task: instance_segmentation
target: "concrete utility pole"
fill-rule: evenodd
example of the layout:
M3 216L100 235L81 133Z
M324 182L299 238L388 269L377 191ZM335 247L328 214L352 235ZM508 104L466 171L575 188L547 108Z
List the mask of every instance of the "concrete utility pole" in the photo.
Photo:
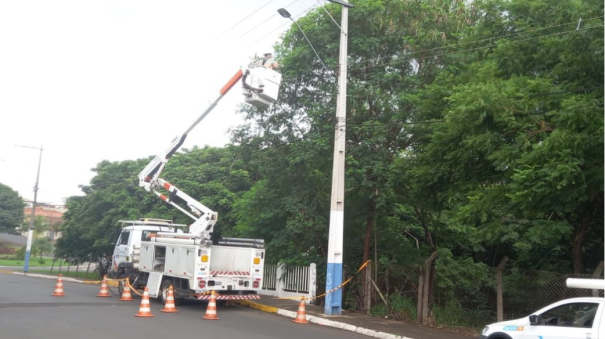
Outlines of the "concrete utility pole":
M342 5L339 61L338 84L334 148L332 182L328 249L326 283L326 293L342 284L343 262L343 242L345 165L346 129L347 70L348 10L352 5L345 1L328 0ZM340 288L335 291L326 295L325 299L324 314L329 315L340 315L342 311L342 289Z
M344 180L346 133L347 62L348 16L348 9L354 6L345 0L327 0L342 5L342 21L340 29L340 43L336 114L334 156L333 161L332 183L330 216L326 282L326 291L324 313L328 315L340 315L342 310L342 292L341 288L343 267L343 228L344 206ZM281 7L277 12L285 18L292 20L297 26L326 70L326 67L302 29L291 17L290 13Z
M23 272L27 274L29 267L29 262L32 244L34 227L35 217L35 212L37 200L37 195L39 180L41 164L42 152L43 148L41 146L40 148L27 146L14 145L18 147L36 149L40 151L38 166L37 175L35 184L34 189L34 198L33 203L32 210L29 223L28 235L27 239L24 266Z

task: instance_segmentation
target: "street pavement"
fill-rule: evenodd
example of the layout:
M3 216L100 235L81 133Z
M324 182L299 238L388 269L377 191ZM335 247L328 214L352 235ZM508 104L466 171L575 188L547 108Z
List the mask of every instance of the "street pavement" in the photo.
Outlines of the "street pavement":
M97 297L101 287L97 284L84 284L65 280L63 285L64 295L59 297L52 295L57 288L56 279L44 279L30 275L0 274L0 339L108 339L112 338L143 339L177 338L230 339L300 339L319 338L342 339L365 339L367 336L330 327L310 324L304 325L295 323L289 318L256 310L240 305L229 306L219 302L216 308L218 319L207 320L210 302L192 299L179 304L177 313L162 312L164 305L153 298L146 306L138 295L133 295L133 301L120 301L116 289L111 288L109 297ZM154 317L141 317L141 315L151 315ZM147 307L151 314L145 314Z
M361 312L352 312L343 310L341 315L326 316L322 307L305 303L305 315L310 324L299 324L303 326L325 326L337 328L371 337L385 339L465 339L479 337L470 331L463 331L454 329L438 328L427 326L420 326L413 323L398 321L371 316ZM299 300L277 298L270 296L261 295L261 299L252 301L244 300L236 303L260 310L264 312L273 313L286 317L295 318L299 307ZM100 281L85 281L64 277L65 281L93 284L100 284ZM55 279L57 277L29 273L25 275L42 278ZM0 269L0 273L24 275L25 273ZM117 286L117 282L109 280L107 284L111 287Z

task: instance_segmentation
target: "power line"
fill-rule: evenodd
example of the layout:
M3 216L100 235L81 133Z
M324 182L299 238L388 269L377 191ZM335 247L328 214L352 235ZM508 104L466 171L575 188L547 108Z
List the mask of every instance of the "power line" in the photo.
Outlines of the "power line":
M446 121L444 120L433 120L427 121L407 122L401 121L399 122L397 121L381 123L382 122L377 122L370 120L368 120L361 124L354 124L348 123L347 122L346 127L364 127L385 126L406 125L410 125L427 124L442 123ZM372 123L370 125L366 124L366 122Z
M218 39L220 37L230 30L237 26L244 21L253 15L266 6L270 3L274 1L275 0L270 0L263 5L250 14L239 21L232 26L227 29L214 38L214 40Z
M496 47L500 45L512 44L513 43L528 41L569 33L575 33L581 31L600 27L604 27L604 24L599 26L594 26L580 29L576 29L572 30L543 35L526 39L516 40L502 43L498 44L493 44L486 46L468 49L463 50L449 53L436 54L424 57L414 57L415 60L420 60L437 57L457 54L484 49ZM396 65L402 63L406 63L410 61L406 60L403 60L400 62L396 62L377 64L368 66L362 65L358 67L354 67L348 68L351 70L367 69L381 66L385 66ZM425 51L416 51L411 53L412 55L420 53ZM364 60L356 63L358 64L364 61ZM455 44L450 46L456 46Z
M560 94L564 94L578 92L585 92L591 91L597 89L604 88L605 86L598 86L594 87L586 87L580 88L564 91L551 92L539 93L528 96L531 98L535 97L553 95Z
M521 34L531 33L543 30L565 26L573 24L573 25L577 25L577 21L574 21L561 24L550 26L538 28L530 30L523 31L502 35L476 40L454 44L446 46L438 47L415 51L412 53L421 53L438 50L452 48L484 41L500 39L515 36ZM603 18L605 16L598 16L582 20L582 22L586 22ZM377 61L387 57L380 57L375 61ZM363 62L367 60L361 60L358 62ZM580 30L577 27L576 30Z
M287 21L286 22L275 29L265 34L260 38L256 40L247 46L248 47L255 45L258 42L264 39L271 34L277 31L291 22ZM318 5L314 4L293 17L293 18L297 18L317 7L317 6Z
M324 5L323 6L320 2L320 0L317 0L318 4L323 8L325 12L331 19L336 26L342 31L342 29L341 27L332 16L327 10ZM347 35L349 34L344 34Z
M279 15L277 12L275 13L248 31L237 38L238 39L240 39L253 31L259 27L265 24L271 19L276 16L280 16ZM289 7L298 1L300 0L296 0L283 8L287 8Z

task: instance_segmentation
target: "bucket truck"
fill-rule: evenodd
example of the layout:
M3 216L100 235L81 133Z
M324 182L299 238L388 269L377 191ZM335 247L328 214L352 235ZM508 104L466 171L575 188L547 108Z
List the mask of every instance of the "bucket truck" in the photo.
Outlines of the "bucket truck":
M220 90L217 98L193 123L184 133L174 139L166 150L156 155L151 162L138 174L139 186L152 193L193 220L190 225L176 224L169 220L145 218L137 220L122 220L122 230L114 249L110 278L128 278L134 288L148 287L149 296L165 302L168 288L171 284L175 292L175 299L177 303L187 297L194 297L198 299L209 299L211 290L217 293L216 300L259 299L257 293L262 287L263 272L265 256L264 239L220 238L216 244L210 238L219 215L215 211L183 192L160 176L168 161L182 145L188 135L216 106L235 84L241 80L245 102L264 109L277 99L282 74L262 66L238 71ZM121 294L125 283L123 279L119 282L119 290Z

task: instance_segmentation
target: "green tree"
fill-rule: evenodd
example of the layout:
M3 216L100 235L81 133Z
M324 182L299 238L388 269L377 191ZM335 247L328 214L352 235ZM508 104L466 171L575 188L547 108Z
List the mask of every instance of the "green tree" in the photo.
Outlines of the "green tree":
M40 237L35 239L32 245L32 252L35 256L36 254L41 259L44 254L48 254L52 253L53 249L52 243L51 242L48 238L44 237Z
M64 216L65 222L61 227L62 237L57 240L55 255L73 261L96 261L106 270L114 248L114 243L121 230L118 220L134 220L144 217L170 219L178 223L188 224L194 222L189 217L138 186L138 175L151 159L141 159L136 161L111 162L103 161L93 169L96 173L89 186L83 187L84 196L75 196L67 199L67 211ZM206 206L219 213L219 220L215 229L217 235L233 233L235 218L232 214L231 210L235 200L250 187L248 175L243 162L238 158L236 146L221 149L208 147L201 149L185 150L173 156L161 176L193 198L198 199ZM184 209L189 209L177 201Z
M13 234L17 234L16 230L21 224L24 219L24 209L25 205L22 199L16 191L5 185L0 183L0 232Z
M43 235L46 231L50 229L49 225L44 217L38 214L34 219L33 228L33 234L34 238L38 238ZM30 216L28 216L22 222L18 232L23 233L28 232L30 225Z
M97 173L88 186L83 187L84 196L74 196L67 199L66 203L68 211L64 215L65 221L61 227L62 237L57 240L55 252L55 256L76 262L93 261L106 269L113 250L112 241L116 240L120 230L119 219L137 219L144 216L155 217L155 215L146 215L156 203L145 195L143 190L138 188L138 180L137 175L149 160L115 162L102 161L92 170ZM106 273L101 270L100 274Z
M481 1L475 3L482 19L468 33L469 41L460 52L467 54L466 63L459 63L441 73L437 81L418 95L425 119L443 119L444 123L435 125L429 139L415 149L421 186L457 203L452 208L459 221L477 227L490 243L507 241L511 245L501 255L510 255L522 265L542 263L531 268L555 268L584 274L586 234L602 231L603 185L603 98L601 89L603 69L602 2L565 2ZM581 27L576 27L580 17L588 18ZM567 260L568 266L556 265L562 258ZM592 269L598 264L589 253ZM503 34L487 40L485 35ZM539 261L535 258L547 259L551 262Z

